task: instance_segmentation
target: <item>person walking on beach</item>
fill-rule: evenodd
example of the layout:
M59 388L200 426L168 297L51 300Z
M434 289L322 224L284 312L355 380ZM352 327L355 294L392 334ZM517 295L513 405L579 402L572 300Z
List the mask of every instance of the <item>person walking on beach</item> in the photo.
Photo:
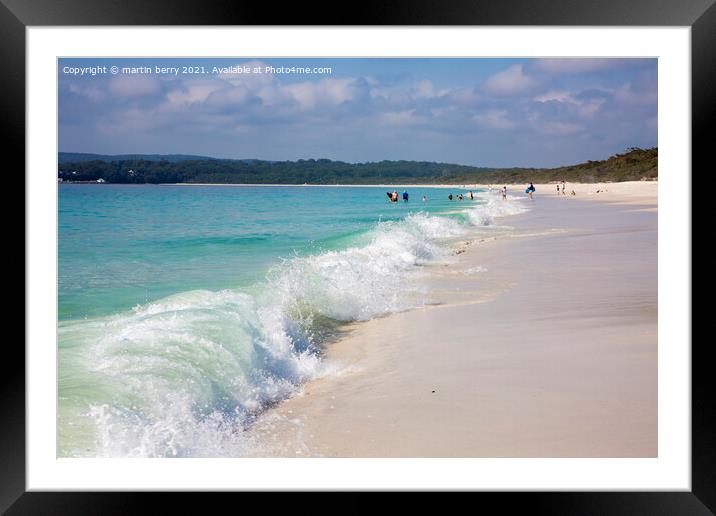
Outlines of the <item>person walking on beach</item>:
M502 200L507 200L507 190L506 186L503 186L502 190L501 188L502 196Z
M407 190L403 192L402 197L404 202L408 202L409 200L409 195L407 191Z
M528 188L527 187L526 192L531 200L532 198L533 200L533 193L535 190L535 188L532 182L530 182Z
M566 196L566 185L564 180L563 179L561 183L562 185L562 195L565 196Z
M560 184L558 183L556 188L557 192L557 196L561 195L560 194Z

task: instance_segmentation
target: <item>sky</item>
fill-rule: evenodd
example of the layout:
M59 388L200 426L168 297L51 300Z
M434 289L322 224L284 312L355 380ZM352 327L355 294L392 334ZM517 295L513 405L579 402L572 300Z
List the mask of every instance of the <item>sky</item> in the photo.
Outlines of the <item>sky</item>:
M607 158L630 147L657 147L657 59L506 59L472 58L396 59L308 58L74 59L59 59L59 151L110 154L193 154L221 158L287 160L322 158L352 162L407 160L443 162L490 167L551 167Z

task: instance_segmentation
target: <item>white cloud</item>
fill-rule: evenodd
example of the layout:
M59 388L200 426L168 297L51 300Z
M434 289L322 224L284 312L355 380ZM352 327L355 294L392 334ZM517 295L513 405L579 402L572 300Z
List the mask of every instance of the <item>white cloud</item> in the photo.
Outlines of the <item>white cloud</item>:
M85 86L74 83L69 84L69 91L75 94L77 94L85 97L92 101L97 102L104 100L105 96L104 91L100 87L96 86Z
M320 106L336 106L344 102L360 98L364 89L359 85L357 80L352 78L344 79L326 79L315 82L306 82L294 84L289 84L283 87L286 92L290 93L299 104L303 110L310 110Z
M417 83L411 90L412 96L414 98L428 98L436 96L436 91L431 81L427 80L422 80Z
M523 64L517 64L493 75L486 80L484 84L484 89L488 92L497 95L514 95L527 92L534 87L537 83L534 79L525 74L523 68Z
M604 98L599 97L583 100L577 99L578 95L575 95L568 91L552 90L545 93L535 96L533 100L540 103L553 102L557 102L570 105L576 110L576 113L583 117L588 118L594 115L605 102Z
M561 91L551 90L551 91L536 96L532 99L538 102L546 102L553 101L573 103L578 103L574 98L570 92L566 91Z
M579 103L578 113L583 117L588 118L594 116L599 110L606 101L605 99L601 98L597 98L582 102Z

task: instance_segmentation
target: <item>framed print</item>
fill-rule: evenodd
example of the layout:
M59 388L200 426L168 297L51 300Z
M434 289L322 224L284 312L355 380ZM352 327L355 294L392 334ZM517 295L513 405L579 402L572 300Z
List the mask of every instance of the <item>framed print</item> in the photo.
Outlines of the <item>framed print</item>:
M507 491L532 491L521 499L540 512L664 512L706 514L713 510L713 443L708 366L698 341L691 342L691 169L704 160L706 116L713 108L711 51L716 12L709 2L632 6L583 3L520 7L518 2L357 9L349 27L290 15L293 8L271 17L263 7L182 4L163 9L78 2L64 6L3 2L3 59L8 71L3 107L11 150L26 146L12 170L26 171L26 348L7 364L3 378L8 417L4 426L2 507L10 513L46 512L61 504L70 512L131 511L140 498L82 491Z

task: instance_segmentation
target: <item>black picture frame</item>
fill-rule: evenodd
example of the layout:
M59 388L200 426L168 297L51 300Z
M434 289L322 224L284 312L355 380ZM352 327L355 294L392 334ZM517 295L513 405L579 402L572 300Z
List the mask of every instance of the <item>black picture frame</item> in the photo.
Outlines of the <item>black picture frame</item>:
M5 73L0 84L0 118L5 129L4 146L15 170L25 169L24 153L25 121L25 30L27 26L150 25L420 25L691 26L692 60L692 169L711 169L706 160L708 154L707 129L716 108L716 6L713 0L554 0L539 3L528 0L444 0L435 3L427 0L369 1L332 8L313 7L300 3L284 3L279 9L268 3L215 0L192 1L178 0L123 0L0 0L0 62ZM479 493L479 497L508 509L519 507L532 513L571 514L713 514L716 510L716 437L712 393L716 391L709 361L705 359L709 342L696 340L679 344L692 346L692 488L691 492ZM126 514L147 508L148 498L160 497L162 512L194 508L187 494L25 492L25 353L15 339L6 339L0 375L3 416L0 425L0 511L10 514ZM377 495L358 498L355 494L342 504L343 513L374 509ZM445 508L444 501L420 500L422 509ZM256 495L241 493L242 503L263 502ZM10 219L10 207L5 204L6 220L16 220L17 210ZM312 503L311 511L321 509Z

